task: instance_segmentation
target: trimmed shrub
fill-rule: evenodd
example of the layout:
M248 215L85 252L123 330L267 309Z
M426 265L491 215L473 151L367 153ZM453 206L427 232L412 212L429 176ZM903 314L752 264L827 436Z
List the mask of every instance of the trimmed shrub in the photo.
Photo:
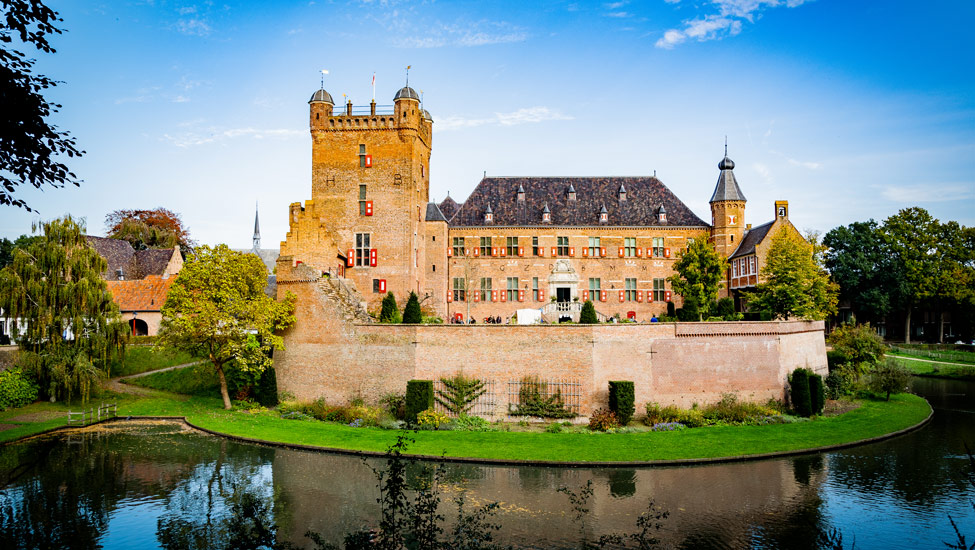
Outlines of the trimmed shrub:
M382 301L381 309L379 317L379 321L382 323L395 323L399 321L399 313L394 294L390 290L385 296Z
M418 414L433 407L434 403L434 396L433 381L429 380L410 380L407 384L407 389L405 397L405 415L404 420L410 423L416 423Z
M595 324L599 322L592 301L586 300L581 309L579 323L582 324Z
M810 392L809 376L810 371L801 367L794 370L790 379L790 395L792 407L798 416L807 417L811 416L812 412L812 404Z
M15 408L27 405L35 401L38 395L38 388L37 384L18 369L10 369L12 370L0 371L0 410L5 410L9 408Z
M609 408L616 416L621 425L626 426L632 418L635 411L635 393L634 382L630 381L609 381Z
M676 316L676 312L674 303L672 302L667 302L667 316L672 318Z
M418 298L415 292L411 291L403 313L402 323L407 324L420 324L422 321L422 315Z
M828 398L833 399L838 399L842 397L853 395L858 390L858 384L855 376L849 367L838 367L835 369L831 369L829 374L825 380L826 389Z
M822 375L812 373L808 376L811 404L811 411L813 415L817 415L822 414L825 404L825 389Z
M481 379L465 377L461 371L454 376L449 378L445 377L439 379L445 389L436 391L435 400L449 411L455 415L465 415L471 408L480 396L487 392Z
M598 409L590 416L589 429L593 431L605 431L612 429L619 428L620 424L615 414L611 411L607 409Z

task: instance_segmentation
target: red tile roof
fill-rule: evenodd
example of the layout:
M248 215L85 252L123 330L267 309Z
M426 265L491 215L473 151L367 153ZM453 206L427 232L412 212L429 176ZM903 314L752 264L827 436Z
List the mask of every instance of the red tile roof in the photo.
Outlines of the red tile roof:
M148 275L145 279L116 281L106 281L107 286L113 297L114 301L118 304L121 311L159 311L165 301L169 289L176 277L174 276L164 279L156 275Z

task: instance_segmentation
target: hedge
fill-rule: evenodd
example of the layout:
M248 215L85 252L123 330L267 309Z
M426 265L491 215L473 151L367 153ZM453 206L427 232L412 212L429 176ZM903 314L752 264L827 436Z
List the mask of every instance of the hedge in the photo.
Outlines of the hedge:
M407 384L407 388L405 398L405 420L409 423L416 423L418 414L423 411L433 407L434 403L434 396L433 381L429 380L410 380Z
M815 415L821 414L825 405L825 389L823 379L821 375L813 373L808 375L810 395L811 413Z
M635 393L634 382L630 381L609 381L609 408L615 415L620 425L625 426L629 423L632 418L635 411Z
M797 415L804 417L809 417L812 413L812 402L810 393L809 370L802 368L798 368L793 371L790 381L791 388L790 393L792 406Z

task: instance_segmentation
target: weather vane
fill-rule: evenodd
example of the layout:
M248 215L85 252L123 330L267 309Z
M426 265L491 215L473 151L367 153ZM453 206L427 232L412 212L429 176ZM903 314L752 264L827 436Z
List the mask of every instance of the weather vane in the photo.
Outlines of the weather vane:
M409 71L411 67L411 65L408 65L406 68L406 85L408 88L409 84Z
M321 89L324 89L324 76L329 73L329 72L330 71L322 69L324 70L321 70Z

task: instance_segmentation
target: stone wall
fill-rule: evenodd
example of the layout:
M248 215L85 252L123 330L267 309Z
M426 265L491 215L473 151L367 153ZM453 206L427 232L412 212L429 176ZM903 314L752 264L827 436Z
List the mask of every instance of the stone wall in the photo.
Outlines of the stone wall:
M374 403L387 393L404 393L408 379L436 379L462 371L467 375L494 381L503 394L507 383L531 375L544 379L573 379L582 385L581 414L606 406L608 380L634 380L638 410L649 401L686 407L718 401L724 393L735 392L743 399L759 402L785 398L786 376L796 367L806 367L825 375L827 370L822 322L657 323L653 324L504 326L500 325L384 325L360 322L337 294L328 292L328 279L279 280L279 292L291 291L297 295L296 325L284 334L285 349L274 351L279 390L304 401L323 397L330 403L343 404L358 396Z

